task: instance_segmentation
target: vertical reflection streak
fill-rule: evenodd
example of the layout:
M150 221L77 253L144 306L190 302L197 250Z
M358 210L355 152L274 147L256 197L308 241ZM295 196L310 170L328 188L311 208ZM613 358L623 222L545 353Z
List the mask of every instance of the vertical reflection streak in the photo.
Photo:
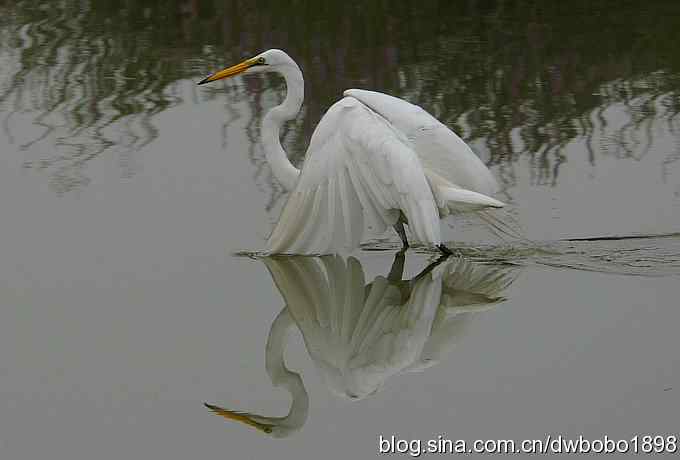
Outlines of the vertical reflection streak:
M136 3L67 0L47 6L26 1L0 5L2 36L0 51L11 63L0 77L0 104L6 112L2 126L11 142L17 139L12 122L16 113L30 113L36 128L30 138L20 140L26 167L47 170L58 194L86 185L86 164L109 150L125 158L122 176L134 175L133 157L159 135L154 116L184 101L180 95L169 96L171 86L268 47L284 48L299 62L308 83L305 104L298 120L284 128L283 140L296 164L300 164L313 129L326 109L349 87L369 88L400 96L419 104L459 131L467 142L480 142L488 151L487 164L496 167L507 189L517 180L510 164L530 156L532 183L548 186L558 185L560 166L566 160L565 145L582 138L590 164L595 168L602 155L639 161L653 149L653 121L665 118L675 133L680 65L674 45L680 38L680 31L668 18L680 16L680 4L660 1L653 7L626 8L612 2L592 3L578 0L567 5L472 0L464 5L406 0L397 5L332 1L321 6L308 0L289 5L267 0L253 4L245 0L160 0ZM257 145L261 115L265 109L261 94L267 90L279 95L283 90L280 80L266 78L249 80L245 96L250 102L248 133L253 144L248 153L255 167L256 181L268 192L267 210L275 208L284 194L272 177ZM621 106L626 113L626 123L616 128L608 126L607 110ZM201 91L200 98L223 98L229 105L234 92Z

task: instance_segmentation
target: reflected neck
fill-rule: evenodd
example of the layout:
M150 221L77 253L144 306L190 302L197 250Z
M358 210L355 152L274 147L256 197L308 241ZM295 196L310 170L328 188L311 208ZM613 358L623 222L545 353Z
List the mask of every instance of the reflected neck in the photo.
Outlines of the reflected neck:
M290 161L280 142L280 128L285 122L295 118L301 107L304 97L304 82L302 74L297 64L292 61L287 65L283 66L278 70L285 79L287 90L286 96L282 104L273 108L265 115L262 125L262 139L267 159L277 180L289 191L295 187L300 172Z
M278 420L278 425L293 431L300 429L307 420L309 407L309 398L300 374L291 371L285 366L284 353L288 335L293 328L294 322L286 306L279 314L272 324L266 346L266 369L274 386L283 387L291 394L292 403L288 415Z

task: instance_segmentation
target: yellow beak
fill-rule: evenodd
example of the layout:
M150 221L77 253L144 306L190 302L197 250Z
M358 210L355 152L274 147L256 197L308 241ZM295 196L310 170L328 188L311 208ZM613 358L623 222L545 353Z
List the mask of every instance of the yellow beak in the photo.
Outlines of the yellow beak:
M216 406L206 403L203 404L211 410L216 414L228 419L236 421L253 427L265 433L271 433L273 425L266 424L257 422L249 417L245 414L239 412L233 411Z
M249 59L240 63L217 72L210 75L197 83L200 85L211 82L237 75L244 72L249 68L257 63L257 60L253 59Z

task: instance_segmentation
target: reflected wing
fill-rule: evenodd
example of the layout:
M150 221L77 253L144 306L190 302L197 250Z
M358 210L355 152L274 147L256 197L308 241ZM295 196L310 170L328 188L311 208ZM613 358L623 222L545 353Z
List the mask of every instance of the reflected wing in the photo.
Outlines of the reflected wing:
M400 209L408 220L410 229L418 240L432 244L440 244L439 216L436 204L419 158L415 153L407 140L382 117L353 97L345 97L329 109L314 133L300 177L283 210L280 218L268 241L268 253L325 254L343 249L351 250L357 247L363 234L365 216L369 228L379 233L397 222Z
M419 371L437 364L454 348L456 344L467 332L470 321L474 318L476 313L491 309L504 300L501 293L512 284L519 274L519 270L515 267L510 267L503 265L489 265L473 262L467 259L450 259L441 268L443 272L443 285L440 304L432 326L432 330L419 358L409 369L409 371Z
M462 139L442 123L420 107L398 98L382 93L356 89L345 90L345 95L354 97L389 121L394 127L405 135L412 144L415 152L420 158L425 171L434 172L446 181L460 188L490 196L498 190L498 184L489 170Z
M335 255L320 257L269 257L262 259L266 265L289 310L302 332L308 351L313 355L321 354L329 361L341 361L353 337L364 307L365 299L365 277L361 265L356 259L351 257L345 262L342 257Z
M513 283L519 274L517 267L501 265L489 265L477 263L462 258L453 260L445 265L443 278L442 307L451 309L455 308L457 313L468 311L481 311L487 309L492 305L505 300L500 294Z
M418 280L411 292L407 302L402 305L402 292L384 277L379 276L366 286L363 268L357 259L349 257L346 262L339 256L319 257L271 257L263 259L303 336L306 348L329 388L337 394L352 398L364 397L376 390L387 378L400 372L418 358L429 335L432 322L440 301L441 285L441 273L431 273Z
M400 373L409 368L421 355L430 335L432 326L440 300L442 284L440 271L436 270L415 281L408 299L403 305L391 303L381 310L381 315L374 321L366 321L359 324L365 329L360 346L356 344L352 358L347 364L347 375L346 384L354 386L357 396L365 396L376 390L390 377ZM365 311L370 312L378 306L371 306L367 300ZM375 284L382 277L377 277Z

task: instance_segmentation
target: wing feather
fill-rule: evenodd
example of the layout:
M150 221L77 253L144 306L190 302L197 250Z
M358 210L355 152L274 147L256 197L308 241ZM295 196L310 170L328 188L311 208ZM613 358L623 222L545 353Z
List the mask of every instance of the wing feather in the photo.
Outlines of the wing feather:
M419 240L432 245L440 243L439 214L433 193L418 156L405 139L387 120L353 97L345 97L329 109L314 133L299 180L284 208L281 216L268 241L268 253L325 254L342 250L352 250L358 246L364 231L364 216L374 231L384 231L387 227L395 224L401 212L406 216L414 236Z
M347 171L352 187L356 191L363 213L368 217L369 226L373 227L377 233L385 230L389 224L388 214L386 210L382 209L376 199L372 196L368 186L361 180L362 175L358 167L354 162L350 160L347 165Z
M498 189L498 184L489 170L464 141L446 126L423 109L402 99L378 92L356 89L345 90L344 95L354 97L384 117L412 143L414 150L422 161L424 168L441 174L446 180L463 188L487 195L495 193Z
M328 224L331 237L331 244L334 248L339 244L336 240L337 229L336 218L336 207L337 201L336 192L337 176L334 175L330 177L328 184L328 189L327 193L328 199L328 212L329 220Z
M356 205L359 199L355 190L351 184L351 180L346 169L344 168L339 172L340 182L340 194L339 198L343 212L342 216L345 232L343 240L345 248L353 248L358 246L363 230L363 213L361 207Z

